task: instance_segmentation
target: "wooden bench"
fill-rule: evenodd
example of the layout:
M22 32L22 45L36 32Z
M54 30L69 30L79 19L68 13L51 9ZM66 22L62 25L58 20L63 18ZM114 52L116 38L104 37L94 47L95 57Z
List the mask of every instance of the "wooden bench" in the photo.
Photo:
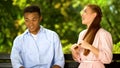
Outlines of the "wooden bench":
M0 68L12 68L11 62L10 59L10 55L8 54L0 54ZM72 55L70 54L64 54L65 58L65 67L63 68L78 68L79 63L76 62L72 59ZM112 63L108 64L105 64L105 67L108 68L120 68L120 54L113 54L113 59Z
M11 62L10 59L10 55L8 54L0 54L0 68L12 68Z
M105 64L105 67L108 68L120 68L120 54L113 54L113 59L111 63L109 64Z
M65 60L65 68L78 68L79 63L74 61L71 54L64 54Z

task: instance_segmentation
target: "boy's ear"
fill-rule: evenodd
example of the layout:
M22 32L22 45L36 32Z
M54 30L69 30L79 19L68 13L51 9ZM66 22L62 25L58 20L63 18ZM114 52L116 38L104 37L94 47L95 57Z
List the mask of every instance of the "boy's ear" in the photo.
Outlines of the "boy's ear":
M40 16L40 21L42 21L42 16Z

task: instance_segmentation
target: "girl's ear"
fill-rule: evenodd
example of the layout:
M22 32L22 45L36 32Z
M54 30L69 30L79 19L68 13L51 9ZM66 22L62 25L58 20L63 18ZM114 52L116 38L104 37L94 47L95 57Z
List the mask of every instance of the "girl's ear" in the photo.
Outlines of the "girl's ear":
M97 13L93 13L94 19L97 15Z

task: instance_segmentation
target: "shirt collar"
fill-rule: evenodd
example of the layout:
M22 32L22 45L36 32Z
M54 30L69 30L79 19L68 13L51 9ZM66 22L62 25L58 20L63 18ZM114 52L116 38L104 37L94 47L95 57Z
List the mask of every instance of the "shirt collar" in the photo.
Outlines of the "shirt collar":
M44 27L40 25L40 29L38 33L43 32L44 32L43 28L44 30ZM30 34L29 30L27 28L23 34Z

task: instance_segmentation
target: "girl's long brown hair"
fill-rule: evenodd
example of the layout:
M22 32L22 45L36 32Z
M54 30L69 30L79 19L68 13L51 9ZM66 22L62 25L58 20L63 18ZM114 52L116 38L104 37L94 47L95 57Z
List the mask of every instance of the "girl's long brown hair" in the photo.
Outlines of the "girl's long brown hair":
M102 13L100 7L96 5L88 5L86 6L91 8L93 12L97 13L96 17L95 18L89 27L86 34L85 35L83 39L84 40L90 44L92 45L96 34L99 29L101 28L100 24L102 16ZM90 53L90 50L86 49L85 49L83 54L86 56Z

